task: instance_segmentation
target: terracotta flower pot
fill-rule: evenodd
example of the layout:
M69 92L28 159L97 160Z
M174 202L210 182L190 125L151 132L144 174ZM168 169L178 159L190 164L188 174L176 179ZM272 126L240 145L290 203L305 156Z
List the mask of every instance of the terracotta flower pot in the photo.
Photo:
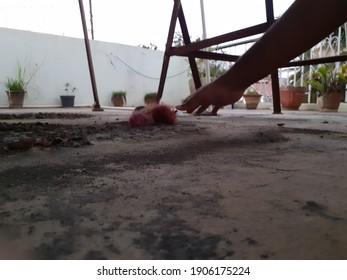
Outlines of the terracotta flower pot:
M302 103L304 101L306 88L304 87L285 86L287 87L281 87L280 90L280 95L281 105L283 109L292 110L298 110Z
M114 106L117 107L123 107L125 104L125 98L120 96L113 96L111 100Z
M246 109L257 109L259 103L261 98L261 95L248 94L244 94L244 96L246 104Z
M325 94L317 98L318 102L319 109L320 111L331 112L337 112L339 108L339 106L343 98L342 94L340 93L335 92L333 93Z

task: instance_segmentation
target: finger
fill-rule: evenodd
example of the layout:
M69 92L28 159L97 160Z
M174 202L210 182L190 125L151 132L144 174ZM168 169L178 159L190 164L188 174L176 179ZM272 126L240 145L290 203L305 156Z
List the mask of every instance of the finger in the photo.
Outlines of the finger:
M209 106L210 105L201 105L199 109L196 111L195 115L199 115L206 110Z
M214 109L211 111L211 115L212 115L216 116L218 111L222 106L216 105L212 108Z
M186 111L187 110L187 106L186 106L183 104L175 106L176 109L182 111Z
M190 102L186 102L183 104L175 106L176 109L181 111L185 111L190 114L191 113L200 105L191 105L191 103Z
M178 110L187 111L187 113L191 113L195 110L203 103L203 99L204 99L201 93L201 89L203 88L201 88L193 94L189 96L184 100L183 104L176 106L176 107Z
M175 106L176 109L180 111L185 111L190 114L191 113L196 109L194 108L190 109L192 108L190 108L184 104L180 105Z

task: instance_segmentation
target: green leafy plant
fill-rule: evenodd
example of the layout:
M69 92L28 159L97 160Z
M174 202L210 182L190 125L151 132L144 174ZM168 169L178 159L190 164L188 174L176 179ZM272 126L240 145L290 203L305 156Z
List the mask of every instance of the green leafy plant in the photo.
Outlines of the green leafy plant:
M13 78L8 78L7 82L5 83L5 87L6 87L8 91L13 92L24 92L25 90L25 85L22 80L12 79Z
M260 95L260 93L252 86L251 86L247 88L245 92L245 95Z
M145 101L151 99L156 99L157 95L157 92L149 92L145 94L144 99Z
M32 77L30 77L26 82L25 80L26 72L26 68L22 69L24 68L18 63L17 71L17 75L16 78L8 78L6 82L5 81L5 86L9 92L25 92L30 81Z
M333 68L335 67L329 65L325 65L320 67L312 73L311 79L309 79L307 83L312 86L311 90L319 96L321 96L325 94L329 94L335 92L339 93L344 94L347 81L347 65L343 65L338 68Z
M118 90L120 91L113 91L112 93L112 97L121 97L125 98L126 96L126 91Z
M121 98L124 99L125 103L126 101L126 93L127 95L126 91L120 90L116 91L113 91L112 94L112 99L113 97L117 98Z
M72 85L68 82L64 84L65 88L66 89L64 89L67 95L71 94L75 94L74 93L77 89L76 87Z

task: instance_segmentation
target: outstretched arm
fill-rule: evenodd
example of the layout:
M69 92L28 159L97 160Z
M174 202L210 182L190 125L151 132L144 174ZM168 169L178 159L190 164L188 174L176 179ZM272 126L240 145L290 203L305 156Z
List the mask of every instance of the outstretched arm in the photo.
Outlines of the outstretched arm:
M247 87L268 75L276 69L287 63L292 59L298 56L316 44L342 25L347 19L347 0L296 0L292 5L254 45L243 55L239 59L229 71L213 82L199 89L192 95L181 105L176 108L191 113L197 109L196 114L201 114L209 105L214 105L212 113L216 114L220 107L234 103L242 97L244 91Z

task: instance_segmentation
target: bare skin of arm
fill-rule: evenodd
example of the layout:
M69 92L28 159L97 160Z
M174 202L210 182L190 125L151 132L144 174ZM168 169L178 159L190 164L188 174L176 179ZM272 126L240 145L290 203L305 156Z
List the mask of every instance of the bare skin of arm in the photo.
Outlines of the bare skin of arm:
M177 109L190 113L194 112L198 115L204 111L211 105L213 105L212 114L217 114L217 111L223 106L234 103L242 97L244 92L247 87L273 72L275 70L301 54L319 42L347 21L347 2L343 0L296 0L293 4L269 30L243 55L238 60L230 70L222 76L213 82L197 90L193 95L189 96L183 104L176 107Z

